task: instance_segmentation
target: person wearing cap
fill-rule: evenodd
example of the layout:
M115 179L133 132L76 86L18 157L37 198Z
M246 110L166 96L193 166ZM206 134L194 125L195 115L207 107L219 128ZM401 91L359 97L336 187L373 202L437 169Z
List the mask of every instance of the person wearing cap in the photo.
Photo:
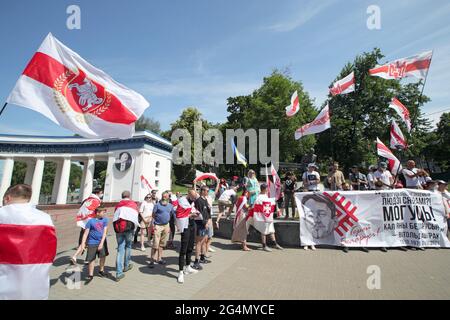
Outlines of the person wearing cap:
M359 167L357 165L353 165L352 167L352 171L349 176L349 177L351 184L351 189L354 190L358 190L360 191L367 190L368 186L367 178L364 174L359 171Z
M259 188L260 190L258 179L257 181L256 175L254 170L249 170L248 173L248 178L246 186L245 186L247 191L249 192L249 205L252 207L259 193Z
M438 183L438 187L437 191L442 195L442 199L444 204L445 213L447 218L447 222L449 230L450 230L450 192L448 192L448 182L446 182L442 180L438 180L437 183Z
M407 162L407 167L402 169L402 173L405 178L406 186L406 188L411 189L422 189L422 187L419 178L419 171L420 170L415 167L415 163L412 159Z
M388 169L387 171L387 163L385 162L380 162L378 168L378 170L374 173L376 190L387 190L392 188L394 181L392 175Z
M307 189L309 191L319 191L318 184L319 186L320 180L320 174L316 171L317 167L314 163L310 163L308 166L308 170L307 171L303 173L302 180L303 180L303 184Z

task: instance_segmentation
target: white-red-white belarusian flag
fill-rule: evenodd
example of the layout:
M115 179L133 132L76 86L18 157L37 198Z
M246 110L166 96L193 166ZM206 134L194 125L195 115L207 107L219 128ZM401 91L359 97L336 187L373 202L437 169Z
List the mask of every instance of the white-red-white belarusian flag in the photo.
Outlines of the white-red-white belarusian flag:
M286 107L286 115L289 117L291 117L295 115L299 110L299 101L298 92L296 91L292 94L291 99L291 103L290 105Z
M275 231L273 223L273 216L276 207L275 202L275 198L270 198L266 195L259 194L254 204L250 210L247 219L250 219L250 224L263 235L267 235Z
M409 110L400 102L397 98L393 97L390 104L389 103L389 107L395 110L397 114L398 114L405 124L409 133L411 130L411 122Z
M377 154L382 157L388 159L388 167L391 172L392 173L397 174L401 169L402 168L400 162L395 156L390 149L386 147L382 141L378 138L377 139Z
M391 125L390 136L391 136L390 141L390 147L393 149L406 149L407 147L407 143L405 138L398 125L395 121L392 121Z
M49 33L26 67L9 96L7 102L31 109L42 114L57 124L84 137L93 138L131 138L134 132L134 123L143 113L149 104L143 96L118 83L105 73L90 64L55 38Z
M55 229L51 219L49 215L37 209L29 203L13 204L3 206L0 210L0 300L17 300L21 299L40 300L48 298L50 282L49 275L49 271L56 255L57 241Z
M377 66L374 68L369 70L369 74L373 76L377 76L386 79L399 79L412 76L419 79L425 79L430 66L433 52L431 51L427 51L410 57L399 59L381 66Z
M179 231L183 232L184 229L188 228L189 222L189 217L191 213L194 209L195 212L194 203L189 203L188 198L184 196L178 199L178 205L176 209L176 225Z
M113 222L117 221L119 218L125 220L130 221L134 223L135 227L137 227L140 225L138 219L138 208L136 202L129 200L123 199L125 200L122 200L116 205L113 220Z
M76 219L77 223L76 223L78 227L85 229L85 227L88 221L96 216L95 208L96 210L101 204L101 200L97 195L93 194L83 201L83 202L77 213Z
M146 179L142 174L140 178L141 180L141 188L148 191L149 193L153 189L147 179Z
M277 173L277 172L272 162L271 167L271 172L273 183L271 180L270 183L270 196L275 198L277 200L280 198L281 194L281 180Z
M356 91L355 90L355 81L354 72L351 72L349 75L340 80L336 81L330 89L330 92L333 96L341 94L345 94Z
M328 103L313 121L307 124L296 130L295 135L295 139L297 140L306 135L308 135L318 133L326 130L331 127L329 109Z

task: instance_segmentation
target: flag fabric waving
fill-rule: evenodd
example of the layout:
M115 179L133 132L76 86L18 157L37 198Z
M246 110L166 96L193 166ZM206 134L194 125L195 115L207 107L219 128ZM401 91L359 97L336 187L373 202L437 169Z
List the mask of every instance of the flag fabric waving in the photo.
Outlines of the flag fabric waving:
M295 135L295 139L297 140L306 135L308 135L318 133L326 130L330 128L331 127L329 109L328 103L313 121L307 124L296 130Z
M291 99L291 103L290 105L286 107L286 115L289 117L291 117L295 115L299 110L299 103L298 92L296 91L292 94Z
M153 188L151 186L147 179L142 175L141 176L141 188L148 191L150 193Z
M189 222L189 217L191 213L194 209L195 212L194 203L190 204L187 198L187 197L184 196L179 199L178 198L178 203L176 211L176 225L178 230L182 232L184 231L184 229L188 228Z
M247 217L251 225L263 235L267 235L275 232L273 221L273 216L276 207L275 202L275 198L270 198L266 195L262 195L260 194L255 201L253 208L251 208Z
M26 67L9 96L7 102L31 109L42 114L57 124L84 137L91 138L131 138L134 132L134 123L143 113L149 104L143 96L116 82L107 74L91 65L73 51L59 41L49 33Z
M411 122L409 110L396 98L394 97L389 105L389 107L395 110L396 112L401 118L405 124L409 133L411 130Z
M391 136L390 141L390 145L391 149L406 149L407 147L407 143L405 138L398 125L395 121L392 121L390 134Z
M369 74L373 76L377 76L386 79L399 79L412 76L419 79L425 79L429 69L431 62L433 51L427 51L410 57L399 59L381 66L378 66L374 68L369 70Z
M274 196L277 201L280 198L281 194L281 180L277 173L277 172L272 162L271 167L271 173L273 181L273 184L271 181L270 187L271 185L270 193L273 198Z
M49 271L56 255L57 241L55 229L51 219L49 215L37 209L28 203L6 205L0 208L0 300L17 300L21 299L40 300L48 298L50 281L49 276Z
M241 154L238 150L235 144L233 139L232 138L231 143L232 149L234 154L235 154L237 161L244 165L245 168L247 165L247 161L244 155Z
M208 179L219 180L215 173L204 173L200 171L196 170L196 177L193 182L195 183L202 180Z
M400 162L395 156L390 149L385 146L383 142L378 138L377 139L377 153L378 155L387 159L389 164L388 166L391 173L395 173L397 174L402 168Z
M351 72L349 75L340 80L336 81L330 89L330 92L333 96L341 94L345 94L356 91L355 90L355 81L354 72Z

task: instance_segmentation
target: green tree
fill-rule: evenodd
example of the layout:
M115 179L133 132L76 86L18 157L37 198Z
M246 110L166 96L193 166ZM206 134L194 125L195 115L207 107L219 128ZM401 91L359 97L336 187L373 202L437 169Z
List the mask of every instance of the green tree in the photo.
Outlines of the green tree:
M406 151L405 156L416 156L420 154L425 146L426 135L431 123L423 118L420 107L430 99L420 93L422 82L404 84L397 80L387 80L369 75L369 69L375 67L383 57L379 49L375 48L372 52L367 52L357 56L353 63L346 64L334 81L339 80L354 70L355 75L356 89L353 93L328 97L331 115L331 128L328 133L324 133L319 136L317 148L320 154L338 161L347 171L352 164L363 164L367 165L375 162L377 158L375 145L375 141L378 136L385 143L389 142L390 123L392 119L396 119L409 142L415 146ZM395 96L409 109L412 122L412 130L411 135L407 134L405 126L392 109L388 107L391 99Z
M301 158L315 143L315 137L312 135L301 138L299 141L295 140L294 135L296 129L313 120L319 111L314 108L313 103L308 94L304 89L301 82L294 81L289 74L289 71L274 70L269 76L264 78L262 86L249 95L233 97L228 98L228 122L225 126L226 128L259 129L269 129L269 134L268 141L270 141L270 129L279 129L280 142L278 146L280 154L280 161L284 161L289 162L294 161L299 162ZM285 109L290 103L291 97L294 91L298 91L300 110L295 116L288 118L285 113Z
M138 131L142 131L147 130L157 134L161 134L160 122L150 117L145 117L143 114L135 123L135 130Z

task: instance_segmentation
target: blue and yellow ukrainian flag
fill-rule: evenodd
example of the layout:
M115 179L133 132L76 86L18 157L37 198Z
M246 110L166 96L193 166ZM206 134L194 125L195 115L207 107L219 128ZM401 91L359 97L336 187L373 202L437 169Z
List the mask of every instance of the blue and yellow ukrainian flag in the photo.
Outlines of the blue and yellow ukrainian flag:
M247 161L245 157L239 152L234 142L234 140L231 140L231 144L233 152L234 153L236 157L238 162L242 163L244 166L245 168L247 165Z

